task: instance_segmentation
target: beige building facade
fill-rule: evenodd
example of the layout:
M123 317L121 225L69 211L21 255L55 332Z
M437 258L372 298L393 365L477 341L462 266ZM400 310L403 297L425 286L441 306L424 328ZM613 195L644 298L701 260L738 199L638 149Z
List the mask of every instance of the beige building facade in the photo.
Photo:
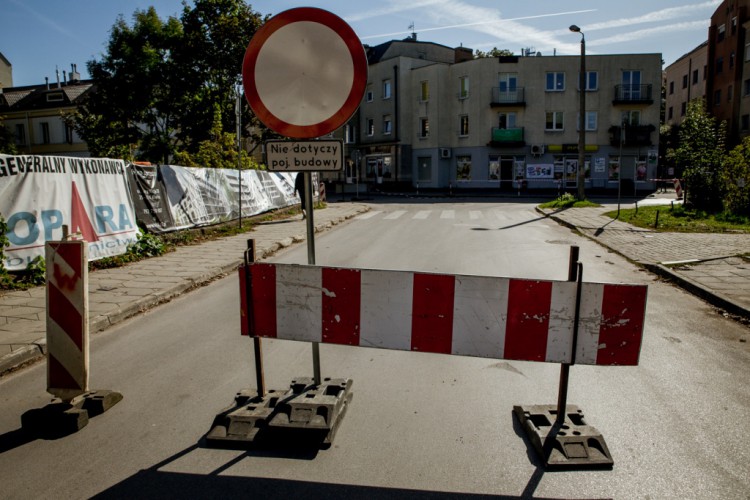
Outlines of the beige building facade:
M685 118L688 103L694 99L706 99L706 84L708 73L708 42L706 41L665 68L665 75L664 80L666 95L664 124L669 125L679 125Z
M358 112L347 128L348 151L357 150L352 177L378 184L394 182L420 188L567 189L576 187L578 158L579 56L513 56L473 59L469 49L429 45L435 59L398 55L398 47L389 47L393 58L370 60L367 92ZM629 54L587 56L585 136L586 189L618 189L620 176L629 189L652 189L656 175L662 74L660 54ZM418 46L425 42L401 41L405 46Z

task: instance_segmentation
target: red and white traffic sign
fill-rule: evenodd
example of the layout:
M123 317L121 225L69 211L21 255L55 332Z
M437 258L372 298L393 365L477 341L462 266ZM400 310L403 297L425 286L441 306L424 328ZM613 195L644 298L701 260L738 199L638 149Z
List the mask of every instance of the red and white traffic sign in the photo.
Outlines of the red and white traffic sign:
M243 85L248 102L256 115L267 127L284 136L295 138L316 138L327 134L344 125L357 109L364 94L367 80L367 59L361 42L349 25L337 16L325 10L309 7L301 7L282 12L271 18L255 34L247 47L243 63Z

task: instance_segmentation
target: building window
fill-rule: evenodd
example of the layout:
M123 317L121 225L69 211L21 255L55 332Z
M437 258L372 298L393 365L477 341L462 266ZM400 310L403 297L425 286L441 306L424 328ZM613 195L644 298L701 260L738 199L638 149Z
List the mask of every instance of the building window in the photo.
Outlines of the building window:
M669 94L672 95L674 94L674 81L671 81L669 84Z
M671 120L673 117L673 107L669 107L668 110L668 120Z
M719 106L721 102L721 89L717 89L714 94L714 105Z
M551 112L546 112L545 131L563 131L563 112L559 111L553 111Z
M598 123L598 113L595 111L587 111L585 114L585 131L596 131Z
M462 136L468 136L469 134L469 116L467 115L461 115L459 118L460 123L459 124L459 135Z
M470 181L472 177L471 173L472 165L471 156L456 156L456 181Z
M65 140L68 144L72 144L73 142L73 138L74 130L72 126L67 124L64 124L64 130Z
M723 57L718 57L716 60L716 74L721 74L723 71Z
M737 33L737 17L733 17L731 20L731 34L734 35Z
M727 95L727 101L730 102L732 101L733 89L733 85L729 85Z
M621 122L627 126L639 126L641 123L641 112L638 110L630 110L628 111L623 111L621 114Z
M749 62L750 60L750 43L749 43L745 45L745 56L744 58L745 62Z
M27 145L26 138L25 128L24 124L15 124L15 132L14 136L16 145Z
M725 36L726 27L725 24L723 24L717 27L717 42L721 42L724 40Z
M383 134L386 135L390 135L392 132L392 120L391 115L384 115L383 120Z
M374 97L372 89L370 85L368 85L366 92L366 102L372 102Z
M468 98L469 94L469 76L463 76L459 78L459 93L458 95L459 99L464 99Z
M420 122L419 135L420 138L425 138L429 137L429 120L430 119L422 117L424 118L420 118Z
M743 131L747 131L750 127L750 115L746 114L745 114L741 116L741 128Z
M503 129L511 129L516 128L516 116L517 116L515 112L508 113L498 113L498 128Z
M693 70L692 80L692 84L694 85L698 83L699 79L699 73L698 69L694 69L696 70Z
M733 68L734 67L735 59L735 52L733 51L730 52L729 61L729 68Z
M46 101L49 102L61 102L65 99L62 92L53 92L55 93L50 93L46 95Z
M391 80L389 79L385 79L387 80L383 80L383 99L390 99L391 97Z
M546 91L565 91L565 76L564 72L547 72L546 75Z
M688 75L683 75L682 86L683 89L686 89L688 86Z
M682 102L681 105L681 116L685 116L686 114L686 102Z
M588 131L593 131L597 130L598 114L596 111L587 111L585 114L585 121L586 119L585 130ZM576 130L580 130L580 121L579 123L580 114L577 114Z
M47 122L41 122L40 125L41 136L42 144L49 144L50 142L50 138L49 123Z
M432 157L418 157L417 162L418 167L417 178L418 182L431 182L432 164Z
M586 71L586 77L585 81L586 91L594 91L598 90L598 72L594 71Z
M750 95L750 79L746 79L745 81L744 79L743 95L746 96Z
M351 124L347 124L345 128L345 142L349 144L354 143L356 143L356 128L355 126Z
M370 136L374 136L375 129L374 126L374 119L368 118L367 121L367 135Z
M422 81L420 84L420 100L423 102L428 101L430 96L429 95L429 82L427 81Z

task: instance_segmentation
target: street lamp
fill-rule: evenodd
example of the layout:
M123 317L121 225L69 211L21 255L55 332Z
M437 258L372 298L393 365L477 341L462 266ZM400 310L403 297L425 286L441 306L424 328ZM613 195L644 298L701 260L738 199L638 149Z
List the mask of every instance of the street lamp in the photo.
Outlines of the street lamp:
M585 125L586 127L585 104L586 76L585 65L585 35L577 25L570 25L569 30L581 34L581 51L580 62L579 85L579 103L580 107L579 114L578 160L578 169L577 198L581 200L585 199Z

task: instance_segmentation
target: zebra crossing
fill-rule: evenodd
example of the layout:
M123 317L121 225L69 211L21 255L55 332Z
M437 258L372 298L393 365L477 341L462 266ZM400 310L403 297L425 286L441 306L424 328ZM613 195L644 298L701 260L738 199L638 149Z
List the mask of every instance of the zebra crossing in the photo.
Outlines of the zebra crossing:
M469 210L445 209L419 209L409 210L399 209L391 211L374 209L365 213L355 216L354 220L374 220L379 219L391 221L400 220L426 220L433 219L448 220L493 221L508 221L520 218L527 218L529 214L516 211L510 212L497 208L478 210L473 209Z

